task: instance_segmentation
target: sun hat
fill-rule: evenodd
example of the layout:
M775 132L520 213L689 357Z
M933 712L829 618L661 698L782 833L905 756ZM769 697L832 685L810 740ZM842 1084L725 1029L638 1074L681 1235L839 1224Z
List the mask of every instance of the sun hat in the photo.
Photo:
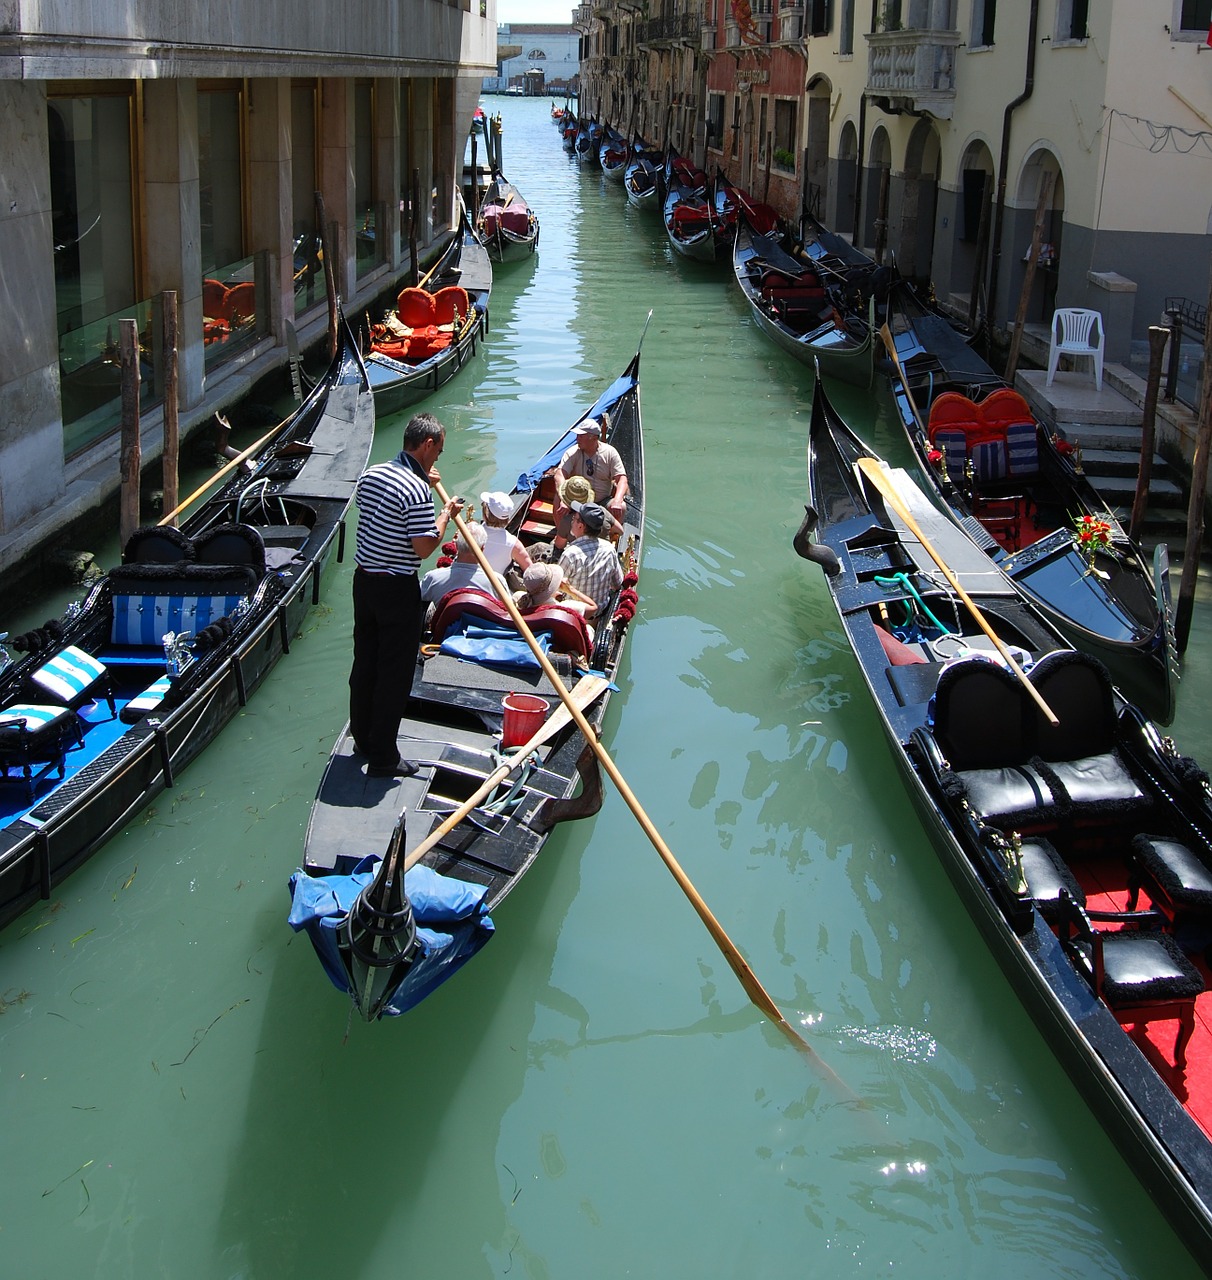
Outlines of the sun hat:
M561 567L555 564L534 562L523 573L523 586L530 599L532 607L536 608L551 601L562 585L564 575Z
M480 494L480 503L485 513L499 519L507 519L514 514L514 504L510 495L502 491L487 491Z
M572 509L579 517L590 532L600 535L610 517L606 509L595 503L578 502L574 501L571 505Z
M594 494L591 484L584 476L570 476L562 481L560 487L560 497L565 504L570 506L578 502L582 503L592 501Z

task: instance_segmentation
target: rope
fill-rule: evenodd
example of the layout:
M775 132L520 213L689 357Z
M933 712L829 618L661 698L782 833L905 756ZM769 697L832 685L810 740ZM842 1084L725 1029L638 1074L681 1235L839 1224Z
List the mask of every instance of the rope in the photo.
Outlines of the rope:
M945 635L957 635L938 620L928 607L919 593L906 574L900 572L888 577L876 575L874 580L879 586L888 587L900 585L914 600L928 619Z

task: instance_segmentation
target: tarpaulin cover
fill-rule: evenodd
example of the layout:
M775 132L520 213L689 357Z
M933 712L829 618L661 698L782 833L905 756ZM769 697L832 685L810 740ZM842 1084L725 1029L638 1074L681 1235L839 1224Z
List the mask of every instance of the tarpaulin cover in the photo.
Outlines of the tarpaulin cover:
M529 492L537 487L543 476L558 464L563 455L576 441L571 427L550 450L519 476L516 487L519 492ZM624 373L607 388L588 412L578 419L574 426L591 417L596 417L603 411L612 411L615 405L635 388L636 378L630 373Z
M485 887L441 875L424 865L413 866L405 875L405 890L414 910L420 955L383 1012L395 1017L413 1007L449 978L488 941L495 929L484 905ZM358 862L350 874L310 875L300 867L290 878L292 905L288 921L294 931L306 931L330 980L342 992L352 994L338 944L348 912L363 889L372 882L381 857L372 854Z

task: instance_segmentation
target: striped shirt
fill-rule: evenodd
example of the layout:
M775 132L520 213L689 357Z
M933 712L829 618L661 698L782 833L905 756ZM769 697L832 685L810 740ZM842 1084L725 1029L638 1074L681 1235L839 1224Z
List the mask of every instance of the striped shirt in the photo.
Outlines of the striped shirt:
M569 584L579 591L593 598L599 611L608 605L615 590L622 584L623 572L617 551L610 542L588 534L565 547L559 563Z
M358 507L355 553L356 565L365 570L405 575L418 573L421 562L412 545L413 538L437 536L432 491L427 478L409 455L402 453L394 459L368 468L358 480L355 494Z

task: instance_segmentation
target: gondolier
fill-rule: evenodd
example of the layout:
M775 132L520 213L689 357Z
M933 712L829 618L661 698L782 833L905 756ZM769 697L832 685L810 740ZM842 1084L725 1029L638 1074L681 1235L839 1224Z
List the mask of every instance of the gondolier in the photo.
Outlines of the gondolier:
M405 427L401 454L366 470L358 481L356 495L359 511L355 550L353 663L349 679L351 733L359 752L366 760L369 777L410 776L417 766L401 759L395 742L411 689L424 618L418 575L421 562L439 548L452 515L462 509L462 500L453 496L434 519L431 485L441 479L435 464L444 447L445 428L432 414L416 414Z

